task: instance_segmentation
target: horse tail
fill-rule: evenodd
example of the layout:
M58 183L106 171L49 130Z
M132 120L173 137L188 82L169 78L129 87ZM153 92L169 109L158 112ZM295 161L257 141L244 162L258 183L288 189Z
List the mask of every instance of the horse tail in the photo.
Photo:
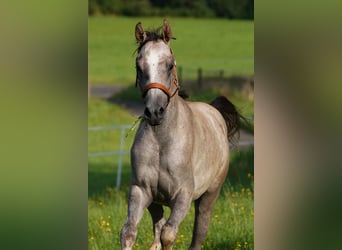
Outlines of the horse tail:
M220 112L224 119L225 120L228 132L228 141L233 143L234 144L238 141L239 137L240 123L240 118L244 119L244 118L237 110L234 104L231 103L227 98L223 96L219 96L209 104L213 106L214 107Z

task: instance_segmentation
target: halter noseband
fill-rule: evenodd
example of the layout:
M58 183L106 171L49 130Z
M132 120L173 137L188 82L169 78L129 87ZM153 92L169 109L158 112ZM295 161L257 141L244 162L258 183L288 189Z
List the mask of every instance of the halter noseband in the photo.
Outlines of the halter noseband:
M179 89L178 81L176 71L176 67L174 64L172 71L175 77L172 81L170 85L170 88L168 88L164 85L160 83L150 83L147 85L146 85L142 91L142 95L143 97L146 95L147 91L153 88L156 88L161 90L167 95L169 99L173 97L177 92ZM176 87L176 90L172 93L173 85L177 86Z

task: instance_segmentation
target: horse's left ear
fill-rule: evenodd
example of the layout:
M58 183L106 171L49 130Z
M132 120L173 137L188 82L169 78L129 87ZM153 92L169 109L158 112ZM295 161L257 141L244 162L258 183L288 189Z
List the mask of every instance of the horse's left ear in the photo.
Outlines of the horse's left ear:
M172 37L172 33L171 28L169 24L166 19L163 21L162 32L164 41L169 42Z

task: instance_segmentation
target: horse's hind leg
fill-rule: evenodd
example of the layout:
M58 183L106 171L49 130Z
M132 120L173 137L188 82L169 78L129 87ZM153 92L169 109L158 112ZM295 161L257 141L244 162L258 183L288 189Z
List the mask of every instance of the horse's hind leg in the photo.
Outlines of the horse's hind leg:
M160 250L161 248L161 241L160 239L162 227L163 227L166 221L166 220L164 217L164 211L162 205L152 203L148 208L152 218L154 235L154 240L150 248L150 250Z
M201 249L201 245L205 238L207 234L209 225L210 224L212 212L216 201L220 191L220 188L217 188L215 191L211 192L208 191L201 196L200 198L195 201L195 218L193 234L191 245L189 249L190 250L199 250Z
M150 205L151 200L144 190L137 186L133 184L130 191L128 209L128 217L126 222L121 231L120 239L121 243L121 249L126 250L131 250L136 240L137 232L137 227L144 213L144 209Z

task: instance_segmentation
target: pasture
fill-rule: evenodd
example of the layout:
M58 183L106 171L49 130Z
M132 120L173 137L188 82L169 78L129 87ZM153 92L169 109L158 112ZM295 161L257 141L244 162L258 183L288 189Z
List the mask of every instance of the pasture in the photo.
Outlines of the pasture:
M195 78L197 69L200 67L206 70L223 70L227 71L231 74L250 75L254 74L254 23L251 21L233 21L225 19L206 19L184 18L169 18L175 40L171 40L171 46L174 51L178 66L183 66L184 77ZM137 22L141 21L144 27L157 27L161 25L163 18L155 17L151 18L141 17L127 18L129 17L118 17L98 16L88 18L88 39L89 81L93 84L124 84L128 85L134 82L135 78L135 53L136 47L134 36L134 28Z

